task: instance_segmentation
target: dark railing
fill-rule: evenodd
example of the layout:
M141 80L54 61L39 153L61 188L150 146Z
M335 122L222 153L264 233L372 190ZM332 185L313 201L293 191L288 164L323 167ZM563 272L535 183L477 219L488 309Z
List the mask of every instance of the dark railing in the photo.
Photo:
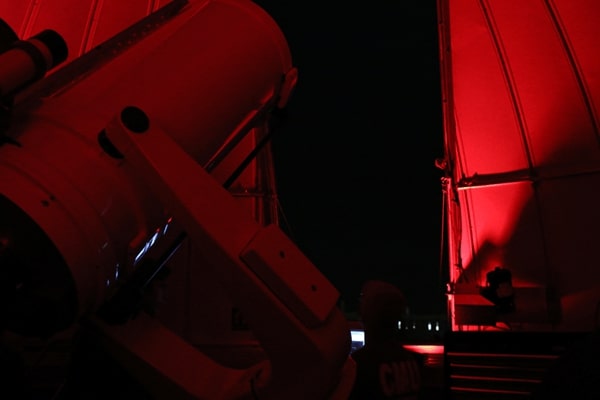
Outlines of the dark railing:
M453 332L445 334L444 354L445 398L453 400L487 400L530 399L544 378L547 371L570 345L583 337L583 333L509 332L494 331L484 332Z

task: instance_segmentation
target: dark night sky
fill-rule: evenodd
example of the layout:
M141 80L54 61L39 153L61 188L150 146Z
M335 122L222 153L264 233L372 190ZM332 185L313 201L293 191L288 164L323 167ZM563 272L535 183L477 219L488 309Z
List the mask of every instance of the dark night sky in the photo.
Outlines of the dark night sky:
M414 314L444 313L443 281L440 277L442 226L441 171L434 166L434 159L443 155L443 141L435 0L406 1L378 0L367 3L347 2L315 7L302 1L261 0L256 2L274 18L286 36L299 77L298 85L289 103L283 124L274 134L273 143L279 199L282 207L284 228L297 245L334 284L349 308L354 308L361 284L365 279L380 278L393 282L404 290Z

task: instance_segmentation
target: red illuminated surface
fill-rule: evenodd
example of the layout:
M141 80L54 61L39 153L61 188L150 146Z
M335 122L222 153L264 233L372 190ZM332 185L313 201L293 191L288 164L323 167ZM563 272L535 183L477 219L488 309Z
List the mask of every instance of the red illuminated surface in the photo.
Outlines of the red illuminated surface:
M439 2L442 27L440 31L445 124L445 143L450 162L448 204L451 280L456 283L484 286L486 273L499 264L513 271L513 285L527 290L527 299L517 304L524 329L586 330L592 328L600 279L597 245L600 241L600 159L598 121L600 58L596 43L600 32L598 21L600 7L592 0L537 2L456 0ZM546 298L546 291L557 294Z
M444 349L443 345L420 345L416 344L418 345L404 345L405 348L422 354L435 354L439 355L444 353Z

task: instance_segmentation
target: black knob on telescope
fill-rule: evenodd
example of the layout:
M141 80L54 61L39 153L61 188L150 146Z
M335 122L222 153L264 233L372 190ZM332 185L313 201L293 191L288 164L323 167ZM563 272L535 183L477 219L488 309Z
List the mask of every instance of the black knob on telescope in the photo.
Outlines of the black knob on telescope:
M68 47L65 41L62 36L55 31L50 29L47 29L33 36L30 40L36 39L43 43L51 54L51 65L46 69L50 69L66 60L68 56Z
M68 47L62 36L55 31L49 29L40 32L27 40L16 40L8 46L4 43L0 43L0 50L5 50L0 53L0 95L5 98L14 94L34 82L42 78L48 71L66 60L68 56ZM0 34L7 29L2 29L0 23ZM8 34L3 36L12 36Z

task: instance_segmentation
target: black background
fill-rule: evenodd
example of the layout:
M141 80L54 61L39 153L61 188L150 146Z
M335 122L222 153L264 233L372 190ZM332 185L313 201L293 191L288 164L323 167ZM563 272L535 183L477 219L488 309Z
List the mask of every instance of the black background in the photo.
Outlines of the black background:
M436 4L434 0L405 1L327 2L317 5L302 1L261 0L255 2L272 16L287 38L294 64L299 69L299 79L281 124L274 133L273 145L277 187L284 229L299 247L338 289L346 310L354 310L362 281L373 278L389 280L403 289L415 314L443 313L445 308L444 288L445 258L442 246L442 171L435 167L434 160L443 155L443 141Z

